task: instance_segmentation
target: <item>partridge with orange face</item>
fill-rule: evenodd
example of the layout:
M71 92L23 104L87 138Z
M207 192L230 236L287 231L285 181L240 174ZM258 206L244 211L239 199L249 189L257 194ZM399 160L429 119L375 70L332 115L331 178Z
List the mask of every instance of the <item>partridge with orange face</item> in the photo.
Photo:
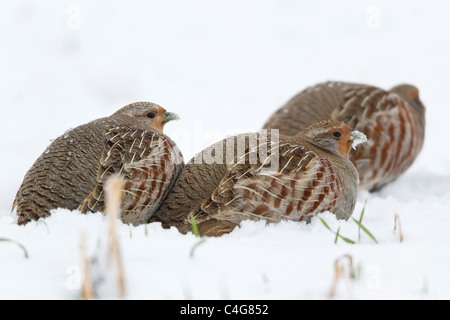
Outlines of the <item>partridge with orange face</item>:
M200 234L206 236L219 236L230 232L244 220L265 220L269 222L277 222L281 220L308 221L315 215L324 211L331 211L340 219L348 219L352 213L355 205L358 187L358 174L354 166L347 158L352 146L364 139L364 135L355 131L342 122L330 120L318 123L292 137L277 134L277 130L266 135L262 132L257 134L243 134L220 141L201 152L186 165L170 194L150 221L162 223L163 227L176 226L182 234L191 231L191 220L195 220Z
M63 208L71 210L79 209L82 213L99 211L103 212L105 208L103 187L106 180L113 175L119 175L125 180L121 221L135 225L146 222L166 196L183 166L183 158L175 143L163 133L163 128L166 123L177 118L175 114L165 111L161 106L146 102L138 102L126 106L109 117L96 120L69 131L54 141L38 159L27 173L15 199L13 210L17 210L18 224L25 224L30 221L49 216L52 209Z
M417 88L411 85L399 85L387 91L372 86L340 82L326 82L307 89L295 96L271 116L264 126L265 129L279 129L281 134L294 135L314 123L326 119L333 119L345 122L355 129L365 133L368 139L367 143L350 155L350 159L358 169L360 180L360 188L368 190L375 190L396 179L404 173L413 163L422 149L425 129L425 108L419 98L419 93Z

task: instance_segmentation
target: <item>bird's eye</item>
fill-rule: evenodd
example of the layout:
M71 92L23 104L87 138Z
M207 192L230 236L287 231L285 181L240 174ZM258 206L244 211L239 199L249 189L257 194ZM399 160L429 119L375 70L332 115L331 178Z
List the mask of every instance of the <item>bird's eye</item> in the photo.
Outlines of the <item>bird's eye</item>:
M156 116L155 113L148 113L146 116L149 118L154 118Z
M333 136L337 138L338 138L342 136L342 133L338 131L334 131L336 132L333 132Z

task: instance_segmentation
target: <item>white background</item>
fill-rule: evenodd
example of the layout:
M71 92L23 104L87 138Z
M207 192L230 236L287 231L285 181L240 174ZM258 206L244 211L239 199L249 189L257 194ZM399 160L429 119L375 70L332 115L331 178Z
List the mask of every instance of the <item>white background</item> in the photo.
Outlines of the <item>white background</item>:
M182 120L166 125L166 133L177 142L187 161L204 147L231 134L258 130L272 113L292 96L308 86L327 80L336 80L372 84L386 89L403 82L415 84L427 109L426 141L422 152L413 167L400 179L378 193L361 192L354 216L358 219L365 200L367 204L364 225L378 238L378 246L363 233L358 244L334 243L334 236L317 218L309 225L290 223L267 226L262 223L247 223L231 234L219 239L209 239L197 249L194 259L189 257L190 248L197 240L192 235L182 236L174 230L162 230L159 225L150 225L146 236L143 227L120 226L129 298L170 299L206 299L213 298L326 299L334 276L334 261L343 254L350 254L360 271L350 290L341 282L336 298L407 299L450 298L450 232L450 144L447 130L450 117L450 3L442 1L234 1L55 1L14 1L0 4L0 137L1 141L0 174L0 236L20 241L30 252L27 260L14 244L0 242L0 298L36 298L69 299L78 297L77 274L80 234L85 230L93 249L105 222L100 214L85 216L60 210L44 223L31 223L25 227L16 226L10 210L15 194L26 172L51 141L69 129L107 115L134 101L151 101L179 114ZM353 221L343 222L326 213L321 216L333 229L354 240L358 239L358 227ZM405 239L401 245L394 230L394 214L400 215Z

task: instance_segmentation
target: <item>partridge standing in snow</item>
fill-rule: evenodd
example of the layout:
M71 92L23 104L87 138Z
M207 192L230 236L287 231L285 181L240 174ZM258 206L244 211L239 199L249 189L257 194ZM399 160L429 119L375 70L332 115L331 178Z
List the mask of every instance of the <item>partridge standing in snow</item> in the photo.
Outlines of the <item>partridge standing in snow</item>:
M348 219L352 213L355 205L358 187L358 174L356 168L347 158L352 145L359 143L365 136L339 121L332 120L319 122L294 136L286 136L273 133L243 134L223 140L202 151L186 165L170 194L150 221L162 223L163 227L176 226L182 234L191 231L192 218L196 222L200 234L206 236L219 236L232 231L243 220L265 220L269 222L277 222L281 220L308 221L316 214L325 211L331 211L340 219Z
M425 121L425 108L419 98L419 93L416 87L406 84L397 86L388 91L383 90L372 86L340 82L326 82L304 90L290 100L286 104L273 114L263 127L267 129L279 129L281 134L294 135L313 123L326 119L334 119L344 122L356 130L363 132L367 135L368 142L348 157L358 169L360 180L360 188L368 190L374 190L394 180L404 173L412 164L420 152L424 141Z
M99 119L71 130L55 140L37 160L26 175L16 197L13 208L17 210L18 224L22 225L30 221L49 216L52 209L61 208L86 212L104 211L104 194L103 185L107 178L115 174L120 175L125 180L121 218L123 222L135 225L146 222L166 196L183 166L183 158L175 143L162 132L165 123L178 118L175 114L167 112L159 105L146 102L137 102L124 107L110 117Z

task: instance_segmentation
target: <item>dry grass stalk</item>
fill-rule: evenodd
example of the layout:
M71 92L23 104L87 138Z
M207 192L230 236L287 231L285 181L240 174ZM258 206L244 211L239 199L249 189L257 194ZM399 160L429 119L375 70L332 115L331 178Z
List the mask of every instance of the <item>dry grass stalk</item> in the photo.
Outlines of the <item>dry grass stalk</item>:
M95 294L94 287L90 272L90 261L87 255L86 250L87 237L84 231L81 235L80 244L80 249L83 271L83 281L82 285L81 296L83 300L90 300L95 299Z
M403 243L404 239L401 225L399 215L397 214L395 214L394 229L394 231L396 231L398 227L398 230L399 234L400 242Z
M348 294L349 292L349 297L353 297L352 291L351 282L355 277L355 275L352 256L348 255L343 255L335 260L335 277L330 290L328 297L329 299L333 299L336 295L338 285L341 280L346 283Z
M114 176L107 180L105 186L106 208L106 214L109 218L110 222L109 237L110 235L110 246L112 258L114 259L117 266L119 285L119 295L121 299L124 299L126 295L126 289L124 271L122 259L121 257L118 239L117 224L118 219L120 219L121 209L121 203L123 198L124 182L119 176Z

